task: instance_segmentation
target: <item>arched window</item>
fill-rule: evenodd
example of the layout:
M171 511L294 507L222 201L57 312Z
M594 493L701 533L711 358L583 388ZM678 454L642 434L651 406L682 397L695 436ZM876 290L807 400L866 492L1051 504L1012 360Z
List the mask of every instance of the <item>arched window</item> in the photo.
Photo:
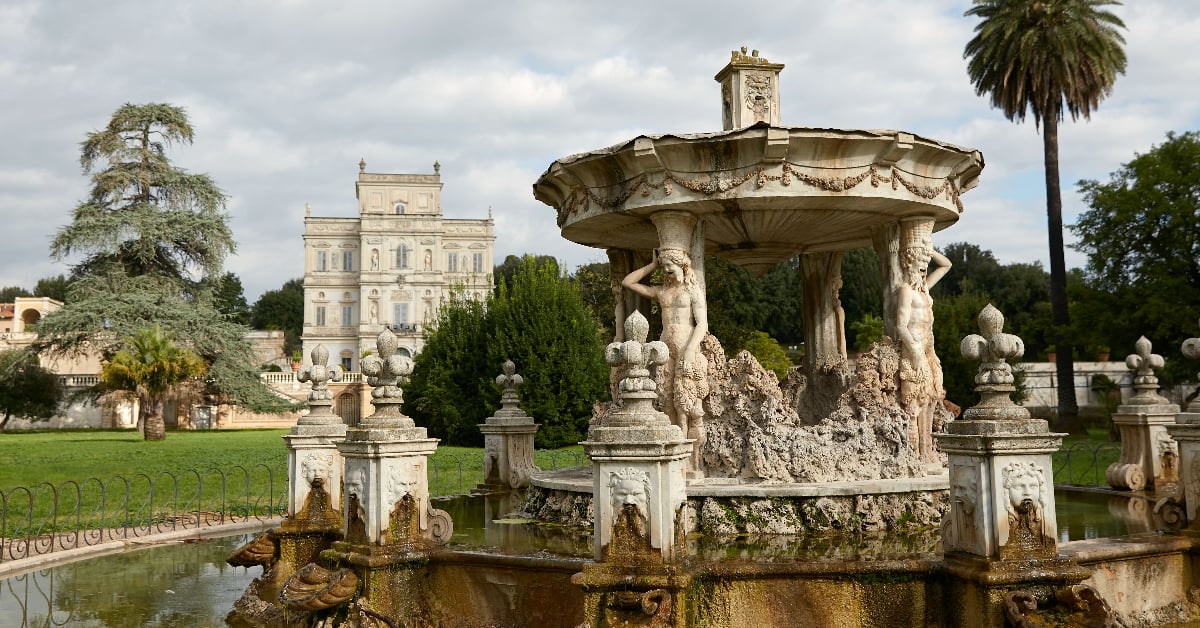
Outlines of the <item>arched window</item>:
M402 202L398 202L394 204L394 213L397 215L402 215L406 213L406 204Z
M409 268L409 259L410 249L407 244L402 243L395 249L395 267L400 268Z

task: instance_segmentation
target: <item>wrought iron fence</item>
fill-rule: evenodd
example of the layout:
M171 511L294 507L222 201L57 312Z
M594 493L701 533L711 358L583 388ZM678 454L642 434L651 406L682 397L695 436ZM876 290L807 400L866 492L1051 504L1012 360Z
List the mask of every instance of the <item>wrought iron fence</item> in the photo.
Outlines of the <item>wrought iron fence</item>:
M429 459L429 485L430 495L436 497L447 497L467 494L478 484L483 481L484 451L473 450L468 452L458 453L442 452L436 453ZM567 450L537 450L534 457L535 465L544 470L555 470L582 467L591 463L582 450L569 449Z
M286 514L287 476L283 469L260 464L251 467L237 466L226 469L189 470L173 473L118 475L104 480L95 477L56 484L45 482L0 491L0 563L53 552L141 538L158 534L254 520L261 521ZM434 453L429 462L430 495L440 497L468 494L483 478L484 452L477 450L461 453ZM541 469L552 470L583 466L590 462L580 450L536 450L535 462Z
M56 485L46 482L0 491L0 563L48 553L146 537L157 534L252 520L264 520L284 514L286 505L286 475L264 464L258 464L248 468L240 465L225 469L190 470L173 473L119 475L103 480L93 477L80 481L67 481Z
M1054 465L1054 483L1082 486L1107 486L1106 472L1109 465L1119 460L1121 452L1121 444L1117 442L1094 442L1083 441L1068 444L1053 455Z

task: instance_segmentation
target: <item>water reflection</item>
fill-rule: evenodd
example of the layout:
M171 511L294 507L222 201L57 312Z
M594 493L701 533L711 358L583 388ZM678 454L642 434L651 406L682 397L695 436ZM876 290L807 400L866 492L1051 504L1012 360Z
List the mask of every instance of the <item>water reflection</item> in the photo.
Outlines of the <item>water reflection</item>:
M250 539L246 535L204 541L169 545L79 561L0 580L0 627L45 628L57 626L96 628L172 627L178 626L217 627L225 625L224 618L252 579L262 571L230 567L224 561L233 549Z
M1154 503L1138 494L1118 495L1093 492L1056 490L1056 516L1060 542L1100 538L1109 538L1144 532L1151 532L1162 527L1162 521L1156 521L1153 512Z
M251 537L240 535L194 543L174 544L91 559L0 580L0 626L30 628L65 626L89 628L123 628L172 626L219 627L236 600L261 570L230 567L224 562L231 552ZM780 536L768 535L688 539L688 560L716 562L832 561L837 562L915 558L936 560L940 555L940 536L936 530L841 536L810 535ZM520 507L522 494L463 497L437 501L437 507L449 511L455 523L451 549L482 549L506 553L591 557L591 530L534 524L505 517ZM1059 490L1056 494L1060 541L1119 536L1156 529L1151 502L1134 495L1130 497Z

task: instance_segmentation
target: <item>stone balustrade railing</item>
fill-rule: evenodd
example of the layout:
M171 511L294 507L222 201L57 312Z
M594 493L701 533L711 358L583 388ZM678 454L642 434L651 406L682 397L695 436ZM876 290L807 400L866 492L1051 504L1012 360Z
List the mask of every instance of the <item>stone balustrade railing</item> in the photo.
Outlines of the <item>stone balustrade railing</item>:
M284 384L299 383L296 379L296 374L291 372L265 372L260 374L261 379L268 384ZM364 381L363 376L361 372L343 372L341 383L360 383Z

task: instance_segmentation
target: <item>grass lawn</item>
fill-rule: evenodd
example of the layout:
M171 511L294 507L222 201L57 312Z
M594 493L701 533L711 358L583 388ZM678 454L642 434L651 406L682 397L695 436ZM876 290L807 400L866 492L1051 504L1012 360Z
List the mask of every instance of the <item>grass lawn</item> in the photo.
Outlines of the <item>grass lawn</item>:
M263 515L281 511L286 494L286 448L282 437L288 430L172 431L164 441L146 442L134 431L58 431L0 433L0 536L12 536L34 530L89 528L103 525L140 525L194 511L235 512ZM464 494L483 480L483 448L439 447L429 464L430 491L433 496ZM570 467L588 463L580 446L535 453L536 464L545 469Z

